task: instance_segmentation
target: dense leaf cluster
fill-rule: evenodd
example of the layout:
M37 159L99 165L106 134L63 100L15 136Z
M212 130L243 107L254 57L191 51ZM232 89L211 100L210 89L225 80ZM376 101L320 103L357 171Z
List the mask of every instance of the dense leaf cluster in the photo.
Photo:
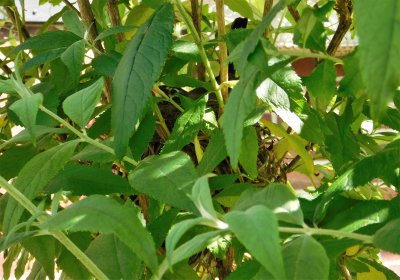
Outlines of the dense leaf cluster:
M0 90L0 248L5 259L3 266L4 277L35 279L54 279L56 270L66 279L248 279L347 279L369 277L400 278L379 262L378 254L381 249L399 254L400 204L397 191L400 186L400 71L400 7L397 0L324 0L316 1L282 0L215 0L214 11L208 4L195 0L91 1L77 0L77 8L67 1L66 6L31 34L13 1L0 1L13 27L7 47L2 47ZM358 37L359 45L344 58L335 54L343 38L350 35ZM305 59L313 65L312 73L300 77L295 70L296 61ZM296 50L281 49L276 43L283 33L292 35ZM244 17L231 22L224 15L224 6ZM300 190L293 175L307 177L308 186ZM332 29L326 22L334 15L338 16L338 26ZM41 0L56 5L62 1ZM338 77L343 67L346 77ZM26 273L26 263L32 264Z

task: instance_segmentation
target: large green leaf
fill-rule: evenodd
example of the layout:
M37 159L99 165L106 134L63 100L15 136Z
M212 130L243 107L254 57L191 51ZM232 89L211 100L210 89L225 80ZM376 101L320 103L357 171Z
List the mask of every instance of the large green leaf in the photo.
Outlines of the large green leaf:
M376 232L373 239L374 245L384 250L392 252L398 254L400 254L400 241L399 239L400 237L398 233L400 229L400 219L397 219L390 222L382 228Z
M54 147L33 157L21 170L15 183L15 187L25 195L29 199L33 199L63 167L71 158L78 141L71 141ZM6 207L3 225L4 232L8 232L14 226L18 223L22 215L24 208L18 204L16 200L10 198Z
M359 40L358 52L360 64L360 69L366 89L372 105L371 111L374 118L380 118L383 112L386 110L388 102L392 99L394 92L400 83L400 69L397 64L400 60L400 24L399 20L400 14L400 3L396 0L390 0L379 2L372 0L367 0L363 1L354 1L354 10L355 24Z
M223 134L221 130L215 130L211 137L211 139L208 144L205 150L202 158L196 169L200 175L205 175L213 171L216 166L225 158L227 157L227 154L225 146L224 138Z
M224 113L221 118L221 122L225 139L227 152L230 157L232 167L236 169L239 157L241 149L241 145L243 134L244 122L248 116L256 107L256 93L255 93L257 85L258 72L254 67L250 67L249 71L246 76L241 78L230 94L227 104L226 104Z
M201 128L205 109L206 102L204 98L202 98L198 101L181 115L176 121L173 128L172 132L169 138L166 142L163 148L162 153L166 153L182 149L186 145L193 141L194 138L197 134Z
M125 207L113 199L98 195L94 195L77 202L71 206L59 212L40 225L43 229L54 230L81 231L96 231L108 234L113 233L127 246L154 271L157 266L157 260L154 243L149 232L143 226L139 220L136 211L131 207Z
M285 267L288 279L311 280L311 279L320 280L328 279L329 269L329 260L322 245L310 236L306 235L301 235L283 246L282 252L285 264Z
M31 145L19 145L10 148L6 150L4 150L0 156L0 175L6 179L6 180L10 180L11 178L15 177L22 168L32 157L39 152Z
M92 241L90 245L85 252L102 271L111 279L139 279L143 274L144 270L144 266L141 260L130 250L128 246L111 234L102 234Z
M76 164L70 164L55 177L51 180L46 188L46 192L51 193L55 193L61 190L71 192L72 195L112 194L114 193L131 194L135 192L129 185L128 181L120 176L113 174L111 171L98 168L91 166Z
M254 20L254 13L250 3L248 2L250 1L242 0L226 0L225 2L226 6L228 6L230 10L234 11L238 13L242 16L246 18L248 18Z
M216 219L217 215L213 205L212 199L208 182L208 179L206 175L201 177L195 182L195 183L192 190L192 200L196 206L202 216L205 217L212 219Z
M154 116L152 111L149 111L144 117L141 121L139 126L130 140L130 146L132 154L135 159L140 160L141 157L146 150L149 144L152 139L156 129L156 120Z
M128 45L114 75L113 84L112 125L115 134L114 142L115 150L118 158L122 158L126 153L128 142L134 131L135 126L140 119L151 95L151 89L154 82L158 79L168 52L172 44L172 38L173 20L174 14L172 5L168 3L161 6L147 22L143 24Z
M256 205L244 211L233 211L228 213L225 217L230 229L232 230L240 242L248 249L250 254L258 261L262 264L265 269L272 275L274 279L286 279L282 256L280 246L280 242L278 228L278 224L274 213L264 206Z
M304 219L300 204L292 188L287 185L273 183L262 189L250 189L245 191L240 197L233 209L243 211L255 205L262 205L267 207L274 212L279 220L300 225L304 225Z
M35 56L31 59L24 63L20 70L22 72L24 72L32 68L37 67L45 63L51 62L59 57L65 52L66 48L61 48L57 49L54 49L43 52Z
M25 98L18 100L11 105L10 108L12 110L16 113L23 124L27 130L30 134L34 145L36 144L36 138L34 126L35 126L36 120L37 115L39 108L43 101L43 95L39 93L40 94L35 94Z
M356 163L338 178L333 183L324 194L315 212L314 218L315 222L321 221L325 216L329 202L339 193L350 190L358 186L361 186L367 183L374 178L380 178L389 184L399 187L400 185L400 177L397 169L400 167L400 140L396 140L388 145L381 151L371 156L364 158Z
M104 83L103 79L101 78L88 87L81 90L67 97L63 103L63 110L71 120L84 129L92 116L100 97L103 89Z
M135 190L142 192L159 201L167 203L173 206L197 212L195 207L188 195L191 194L192 187L197 177L197 173L191 160L188 155L179 151L162 155L149 157L139 163L135 170L129 175L129 182Z
M41 52L53 49L57 49L65 47L68 47L77 41L81 39L80 37L71 32L58 30L56 31L51 31L35 36L24 42L15 48L12 52L15 53L20 52L18 51L29 49L35 52Z

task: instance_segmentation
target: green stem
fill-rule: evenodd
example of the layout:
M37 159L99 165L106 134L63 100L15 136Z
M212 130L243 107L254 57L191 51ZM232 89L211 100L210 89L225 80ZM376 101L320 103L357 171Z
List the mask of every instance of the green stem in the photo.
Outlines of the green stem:
M158 87L156 86L153 87L153 92L159 95L165 99L181 112L184 112L184 109L178 104L170 97L163 91Z
M55 231L49 231L49 233L68 249L93 275L97 279L105 280L109 278L94 264L92 260L77 247L66 235L61 232ZM6 190L8 194L33 215L39 212L39 209L22 193L1 176L0 177L0 186ZM48 216L38 215L37 220L42 223L48 219Z
M331 229L311 228L301 228L283 227L279 227L279 232L292 233L306 234L313 235L324 235L335 236L343 238L349 238L362 241L366 243L372 243L373 241L373 237L368 235L361 234L336 230Z
M298 51L281 51L267 50L267 53L273 55L280 55L278 54L285 55L295 57L297 58L295 60L309 57L312 58L324 59L332 61L338 64L344 64L342 59L337 58L326 54L320 53L313 53L305 51L300 50Z
M101 143L96 140L91 138L85 134L81 132L68 123L68 122L61 118L56 114L49 110L45 107L41 105L39 106L40 110L41 110L63 125L68 129L75 134L84 141L105 151L113 155L115 155L115 154L114 150L110 147ZM137 167L138 163L138 162L131 158L124 155L123 160Z
M224 103L222 93L217 81L216 80L206 53L200 36L197 31L192 21L190 15L186 11L183 6L181 0L175 0L176 5L185 22L185 23L190 31L199 50L202 61L206 69L208 75L210 79L212 88L216 95L219 106L222 111L224 107Z

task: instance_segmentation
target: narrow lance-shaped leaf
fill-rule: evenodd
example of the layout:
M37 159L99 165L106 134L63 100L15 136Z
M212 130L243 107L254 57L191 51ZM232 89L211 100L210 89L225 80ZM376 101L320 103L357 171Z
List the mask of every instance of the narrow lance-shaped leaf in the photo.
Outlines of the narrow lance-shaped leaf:
M113 82L112 127L114 131L115 151L118 158L122 158L125 154L127 149L129 139L134 132L135 126L140 119L149 100L153 83L158 79L168 52L172 44L172 36L174 12L171 4L168 3L161 6L146 23L142 25L128 46L115 72Z
M255 109L256 103L256 91L258 72L254 67L248 66L252 69L246 75L246 77L242 77L232 91L226 105L224 113L221 118L221 122L225 138L226 148L231 161L232 167L236 169L240 153L243 134L244 122L249 114Z
M85 33L84 27L78 15L75 11L71 10L67 10L62 16L63 23L67 30L77 35L82 38L84 37Z
M32 141L35 146L36 143L36 138L34 126L35 126L37 114L40 106L43 101L43 96L39 93L22 99L18 100L11 105L10 108L12 110L16 113L23 124L32 137Z
M398 0L375 1L376 0L366 0L362 1L354 1L354 9L355 25L359 39L358 53L359 57L361 74L369 96L371 100L371 113L374 118L380 118L388 103L392 98L396 89L400 83L400 69L398 66L400 59L400 4Z
M25 195L29 199L34 198L36 194L44 188L48 183L64 166L71 158L77 144L78 144L78 140L74 141L71 141L54 147L37 155L28 162L20 172L14 186ZM16 200L10 198L6 207L4 215L3 230L7 232L18 223L22 215L24 208L18 204Z
M240 150L239 162L247 173L251 178L256 178L258 174L257 166L258 154L258 138L256 130L253 126L249 126L244 128L244 136L242 140L241 151Z
M83 128L87 125L92 115L101 95L104 84L102 77L90 86L79 91L66 98L63 104L63 109L65 113L69 116L71 120Z
M57 230L80 231L98 231L106 234L113 233L141 259L147 264L153 272L157 266L157 260L154 243L149 232L143 226L139 220L136 212L133 208L124 206L112 199L98 195L94 195L76 203L53 216L41 225L42 229Z

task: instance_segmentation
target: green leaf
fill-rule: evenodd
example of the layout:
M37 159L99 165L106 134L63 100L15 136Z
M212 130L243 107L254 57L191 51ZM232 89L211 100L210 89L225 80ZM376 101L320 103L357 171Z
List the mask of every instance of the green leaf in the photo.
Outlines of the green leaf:
M118 239L113 234L102 234L95 238L85 252L102 271L111 279L140 279L144 272L144 266L142 262L130 249L130 248Z
M364 258L359 258L360 261L374 268L378 271L383 273L386 277L386 279L395 280L399 280L400 278L396 273L388 268L383 264Z
M244 128L244 136L242 140L241 149L239 157L239 162L250 177L254 179L258 176L257 162L258 160L258 136L255 127L249 126Z
M173 16L174 17L173 9L171 4L163 4L145 24L141 26L135 36L129 44L116 70L113 81L112 127L114 131L114 144L116 153L118 158L122 158L126 153L128 142L134 131L135 126L141 117L151 95L151 88L158 78L172 43ZM154 42L160 42L155 45Z
M104 76L113 77L119 62L122 56L119 53L115 52L110 52L99 55L92 60L92 65L94 69L95 72Z
M11 53L18 53L19 51L29 49L35 52L41 52L53 49L65 48L68 47L77 41L82 39L80 37L71 32L58 30L56 31L50 31L33 37L27 40L15 48Z
M179 241L186 232L193 227L197 225L203 224L210 220L206 219L208 218L201 217L199 218L185 220L183 221L173 225L167 235L165 243L166 253L167 258L170 264L171 266L172 264L172 259L173 253Z
M370 200L372 201L363 201L350 206L348 206L339 212L336 208L334 217L327 218L323 225L324 228L331 228L346 231L352 232L357 230L368 225L382 223L387 221L390 217L390 215L396 216L397 214L390 214L393 213L398 213L400 207L397 207L399 201L392 201L392 203L388 201Z
M225 5L229 7L229 9L233 11L238 13L245 18L250 18L248 19L254 20L254 13L250 3L248 1L244 0L226 0L225 3Z
M400 60L400 55L399 51L400 45L400 23L398 19L400 16L400 6L397 0L388 0L381 3L373 0L367 0L365 1L355 1L354 6L354 14L356 30L359 40L358 55L360 63L360 69L366 89L372 105L371 112L374 119L378 119L386 109L388 103L393 97L394 93L400 82L400 69L396 62Z
M37 115L39 108L43 101L43 94L38 93L25 98L20 99L13 103L10 107L11 110L15 112L29 133L30 133L33 144L36 145L36 138L34 126L35 126L36 120Z
M255 276L260 269L260 265L258 262L254 261L248 261L243 264L237 268L234 272L230 273L226 279L227 280L237 280L250 279L254 279L253 276Z
M359 158L360 151L360 147L358 142L355 136L351 130L351 124L353 120L352 112L350 115L348 111L352 111L350 105L346 110L346 111L341 117L332 112L325 115L325 123L327 126L328 130L325 130L325 143L327 155L328 159L330 159L334 168L338 174L341 174L346 167L351 163L356 162Z
M197 180L194 185L192 191L192 200L201 214L201 216L212 219L217 219L217 216L213 206L212 198L210 193L210 189L208 184L208 180L207 176L203 176L198 179Z
M104 195L116 193L127 194L132 194L134 193L127 180L118 175L114 175L111 171L98 168L91 166L76 164L69 165L50 181L46 188L46 193L55 193L61 190L71 192L71 195L81 195L104 194Z
M85 40L79 40L68 47L65 51L61 56L61 60L66 66L71 77L71 78L73 85L77 85L79 83L81 70L82 70L82 65L84 61L85 51Z
M54 147L33 157L21 170L15 183L15 187L29 199L33 199L39 191L41 191L48 183L64 166L71 158L78 141L70 141ZM10 198L6 207L3 228L4 232L7 232L18 223L22 215L24 208L18 204L16 200Z
M104 80L101 78L88 87L81 90L67 97L63 103L63 109L67 116L74 122L83 128L87 125L92 116L96 106L99 101L103 88L104 84Z
M365 91L365 87L363 82L359 62L358 53L359 52L355 51L345 57L344 62L344 70L346 74L340 82L339 92L340 92L347 96L352 96L359 97Z
M190 240L180 246L176 249L174 251L170 257L170 263L169 261L170 266L171 266L184 260L187 259L200 251L204 249L210 244L214 242L220 238L222 234L225 230L218 230L199 234L197 235Z
M227 157L227 153L226 151L224 137L222 131L218 129L212 134L211 139L208 144L205 150L202 158L200 162L196 168L198 173L202 176L207 174L213 171L218 165L221 161Z
M318 10L307 7L303 10L300 20L297 23L295 28L293 42L303 48L308 48L325 52L325 45L327 34L322 20L318 18L316 14Z
M138 128L130 140L130 146L132 154L135 159L140 160L143 154L146 150L149 144L152 139L156 129L156 120L152 112L148 112L141 121Z
M311 142L320 144L324 144L324 136L321 130L320 125L322 122L315 111L310 107L302 93L303 91L301 79L291 67L285 67L272 74L271 77L263 81L257 89L257 96L271 106L274 112L297 133L305 139Z
M132 26L114 26L107 29L102 32L96 37L94 41L102 40L103 39L109 36L130 31L131 31L137 28L138 27Z
M373 238L373 241L374 245L382 249L393 253L400 254L400 244L399 235L398 233L400 229L400 219L397 219L392 221L387 224L382 228L376 232Z
M289 4L293 0L281 0L276 4L275 4L268 14L265 16L261 22L252 32L247 38L244 44L246 46L241 53L240 58L238 65L238 70L240 74L247 72L245 69L247 66L248 60L250 56L255 50L259 42L259 39L262 38L266 27L270 25L275 17L281 10L285 8L286 4ZM253 75L249 75L250 78Z
M328 279L329 269L329 260L324 249L321 244L311 237L306 235L301 235L283 246L282 254L285 262L285 266L288 279L310 280L312 279L319 280Z
M304 225L304 219L302 211L300 207L300 203L295 194L293 189L287 185L281 184L273 183L262 189L249 189L242 194L233 209L243 211L255 205L262 205L267 207L275 213L278 219L282 221L299 225Z
M286 279L282 256L280 248L280 242L277 221L273 212L264 206L256 205L244 211L233 211L226 214L225 219L229 225L229 227L233 232L241 243L248 249L250 254L276 279Z
M60 48L58 49L54 49L43 52L35 56L31 59L24 63L20 70L22 72L24 72L32 68L38 67L39 66L45 63L48 63L56 59L61 56L61 54L65 52L66 48Z
M57 259L57 266L63 271L63 275L65 275L73 279L90 279L91 275L89 271L85 267L68 249L62 246L60 254ZM87 249L90 244L92 240L92 235L88 232L74 232L68 234L68 238L83 252Z
M246 75L247 76L241 78L230 94L229 98L224 110L224 113L221 118L221 123L224 135L227 152L230 157L231 164L234 169L237 168L238 161L241 149L241 145L243 134L244 122L249 115L256 107L256 96L255 92L257 84L258 71L252 67Z
M400 186L400 176L397 170L400 166L400 140L396 140L389 144L381 151L371 156L364 158L356 163L338 178L333 183L324 194L315 212L314 219L315 223L321 221L325 216L329 202L338 194L342 192L351 190L357 186L361 186L376 178L380 178L389 184L391 184L397 187Z
M197 212L196 208L188 195L192 192L192 187L197 177L197 173L191 160L188 155L179 151L157 156L151 156L141 161L134 171L129 176L129 182L135 190L142 192L159 201L164 202L173 206L191 211Z
M179 209L174 208L166 212L165 212L149 224L147 225L147 229L149 230L153 237L155 244L156 248L160 247L163 243L168 233L171 228L173 223L179 212Z
M211 90L211 87L209 83L205 82L199 80L194 78L193 76L186 74L179 74L181 75L173 74L168 74L164 76L159 80L167 86L172 87L184 87L201 88L201 87L207 90Z
M163 275L163 279L168 280L184 279L185 280L198 280L200 279L196 272L186 261L183 261L173 266L172 270L165 272L167 273ZM161 0L156 0L159 1Z
M311 74L311 75L303 79L308 91L315 97L318 105L325 109L334 95L336 94L336 68L334 62L330 61L324 61L318 65Z
M168 153L176 150L180 150L186 145L193 141L194 138L197 134L201 128L205 109L206 102L204 98L202 98L182 114L176 121L170 136L166 142L162 150L162 153Z
M143 226L138 218L135 210L130 207L124 207L113 199L98 195L94 195L82 200L78 201L71 206L59 212L41 224L41 228L51 230L84 231L97 231L106 234L113 233L141 259L147 264L152 271L155 271L157 264L157 256L156 258L154 243L149 232Z
M56 255L56 248L55 239L51 236L38 236L29 239L22 242L23 247L28 251L29 251L31 255L35 257L35 259L43 266L44 270L50 279L54 279L54 259Z
M62 16L62 18L65 28L69 31L73 33L82 38L84 38L85 32L84 27L78 15L75 11L71 10L67 10Z

